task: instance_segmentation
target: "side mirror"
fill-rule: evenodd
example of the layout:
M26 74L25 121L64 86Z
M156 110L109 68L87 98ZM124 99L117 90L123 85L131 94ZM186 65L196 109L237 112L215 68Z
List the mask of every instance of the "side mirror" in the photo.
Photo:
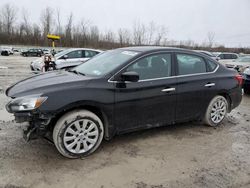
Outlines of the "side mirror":
M68 55L64 55L63 58L63 59L67 59L68 57Z
M133 71L129 72L125 72L122 74L121 75L121 79L122 81L137 82L139 80L139 76L137 72L131 72Z

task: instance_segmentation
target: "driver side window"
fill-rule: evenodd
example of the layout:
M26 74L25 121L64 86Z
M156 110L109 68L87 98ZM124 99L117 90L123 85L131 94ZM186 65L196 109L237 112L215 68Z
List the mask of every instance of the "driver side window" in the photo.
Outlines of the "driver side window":
M82 58L82 51L81 50L77 50L75 51L69 52L67 55L69 59L76 58Z
M139 75L139 80L145 80L150 79L167 77L171 76L171 54L169 53L165 53L163 54L158 54L145 57L141 59L129 66L126 70L126 71L130 71L137 72Z

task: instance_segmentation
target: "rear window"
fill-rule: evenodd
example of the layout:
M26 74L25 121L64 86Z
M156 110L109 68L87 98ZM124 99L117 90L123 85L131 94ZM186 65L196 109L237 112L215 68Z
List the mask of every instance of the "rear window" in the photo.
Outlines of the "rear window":
M214 62L210 60L207 60L208 68L208 72L211 72L215 70L217 66L218 65Z
M207 72L206 67L206 63L203 58L200 57L195 55L183 54L177 54L178 71L178 75L187 75L192 74L203 73Z
M233 54L232 55L232 59L237 59L238 58L237 55Z
M98 54L99 52L89 50L85 50L84 53L84 57L89 58L90 58Z

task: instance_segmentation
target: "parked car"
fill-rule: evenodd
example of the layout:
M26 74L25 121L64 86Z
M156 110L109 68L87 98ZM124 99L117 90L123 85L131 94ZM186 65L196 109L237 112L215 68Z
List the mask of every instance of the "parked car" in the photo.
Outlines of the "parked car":
M243 85L244 93L250 94L250 68L246 68L243 73Z
M103 51L99 50L84 48L76 48L74 49L68 49L63 51L56 54L55 55L53 60L55 63L56 70L57 69L69 69L78 65L88 60ZM32 71L41 71L44 65L43 60L42 58L32 61L30 66Z
M232 61L226 63L225 65L227 68L231 68L235 69L239 72L242 73L246 68L250 67L250 56L242 56L244 57L239 57L239 58Z
M9 56L10 55L10 51L5 49L1 49L1 55L4 56Z
M235 59L239 58L239 55L235 53L231 53L223 52L219 54L216 56L220 58L219 62L220 61L222 63L223 63L234 60Z
M21 56L22 55L26 57L31 56L37 56L41 57L43 55L43 51L40 49L29 49L29 50L21 52Z
M7 56L12 55L14 54L13 49L12 47L4 47L2 46L0 50L1 51L1 55L3 56Z
M194 50L197 52L207 55L217 61L221 60L219 59L221 58L208 51L200 50Z
M19 52L19 49L17 48L13 48L13 52Z
M52 53L51 52L49 49L44 49L42 50L44 55L48 55Z
M235 108L240 104L242 97L241 87L242 77L237 71L228 69L208 56L189 50L175 48L153 47L128 47L105 52L76 67L69 71L54 71L37 75L19 82L7 89L6 95L13 99L5 106L8 112L13 113L17 122L31 122L25 134L27 139L36 135L45 136L53 141L59 152L67 158L76 158L89 155L95 151L104 139L109 140L115 135L138 130L194 120L201 120L206 124L214 127L220 124L228 112Z

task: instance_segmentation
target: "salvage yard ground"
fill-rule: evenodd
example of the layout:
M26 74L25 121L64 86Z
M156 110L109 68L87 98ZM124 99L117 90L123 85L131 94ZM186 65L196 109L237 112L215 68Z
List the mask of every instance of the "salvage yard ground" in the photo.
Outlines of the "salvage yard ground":
M216 128L207 127L196 122L163 127L119 136L108 142L103 142L99 150L92 155L84 159L70 160L63 157L58 153L54 145L42 139L33 141L26 143L22 137L22 125L15 123L13 117L5 111L5 105L9 99L5 96L4 92L7 87L15 82L32 75L28 64L35 58L28 58L15 55L16 56L0 57L0 187L61 187L118 188L152 188L203 187L207 188L226 187L239 187L250 188L250 95L245 95L240 106L229 114L220 127Z

